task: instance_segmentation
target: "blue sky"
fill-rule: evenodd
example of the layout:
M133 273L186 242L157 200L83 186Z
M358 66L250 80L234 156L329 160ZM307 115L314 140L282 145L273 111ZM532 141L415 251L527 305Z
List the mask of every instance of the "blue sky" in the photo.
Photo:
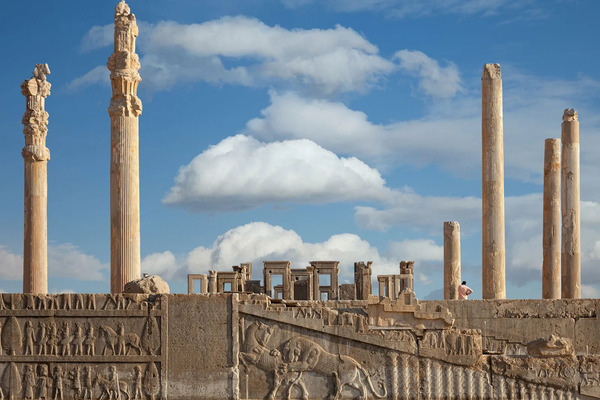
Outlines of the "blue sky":
M252 261L259 279L263 261L286 259L299 269L312 260L341 260L341 282L351 282L353 261L374 260L374 274L397 273L399 261L415 259L417 298L440 298L443 284L442 222L455 219L461 223L463 277L481 297L481 73L484 63L501 63L504 89L507 298L541 298L543 139L558 136L564 108L578 110L581 129L582 270L583 296L600 296L600 164L596 152L600 146L598 17L599 1L417 0L246 0L221 2L176 0L128 2L139 23L138 51L141 61L140 167L142 271L166 277L173 292L185 292L185 275ZM112 50L112 25L115 2L31 1L6 3L0 21L3 72L0 76L0 188L0 290L21 291L23 216L22 116L25 102L19 88L37 63L49 63L52 93L45 103L50 116L47 145L51 152L48 173L49 290L53 291L104 292L109 291L109 156L110 128L107 107L111 96L106 61Z

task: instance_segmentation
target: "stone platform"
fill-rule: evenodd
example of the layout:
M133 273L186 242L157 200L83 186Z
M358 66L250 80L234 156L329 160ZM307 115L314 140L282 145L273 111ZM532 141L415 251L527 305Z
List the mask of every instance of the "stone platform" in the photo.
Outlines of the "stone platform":
M264 295L232 294L191 295L134 295L74 294L52 295L0 294L1 347L0 362L0 399L256 399L275 398L308 399L340 398L437 399L577 399L600 398L600 300L512 300L424 301L411 305L373 296L367 301L293 301L271 300Z

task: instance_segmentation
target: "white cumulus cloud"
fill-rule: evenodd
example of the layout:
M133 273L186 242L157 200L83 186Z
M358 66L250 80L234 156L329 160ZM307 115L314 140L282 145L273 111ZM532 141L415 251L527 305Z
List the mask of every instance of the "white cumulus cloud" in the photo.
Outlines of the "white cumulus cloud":
M179 205L195 211L224 211L248 209L265 204L290 202L303 203L321 203L351 200L382 200L389 192L379 172L356 158L341 158L308 140L291 140L269 143L263 143L249 136L237 135L225 139L196 156L188 165L181 167L175 180L175 184L163 200L167 204Z
M401 50L395 53L394 58L399 60L399 68L404 71L419 78L419 88L426 94L438 98L448 98L463 90L460 75L458 68L454 63L448 62L446 67L440 66L439 62L420 51L414 50Z
M438 259L441 247L428 240L416 240L392 243L390 255L383 254L368 242L355 234L347 233L336 234L321 242L313 243L305 242L295 231L263 222L252 222L232 229L219 236L210 247L199 246L185 255L176 258L170 251L155 253L145 257L142 264L145 271L159 272L172 279L185 279L186 273L207 273L212 269L229 271L232 265L238 265L243 262L252 262L254 266L254 279L262 278L262 269L263 261L283 260L292 261L292 268L302 268L309 265L309 261L329 260L340 261L340 282L353 282L353 264L358 261L373 261L373 279L380 274L397 274L399 262L407 259L422 260ZM429 253L433 250L433 256Z

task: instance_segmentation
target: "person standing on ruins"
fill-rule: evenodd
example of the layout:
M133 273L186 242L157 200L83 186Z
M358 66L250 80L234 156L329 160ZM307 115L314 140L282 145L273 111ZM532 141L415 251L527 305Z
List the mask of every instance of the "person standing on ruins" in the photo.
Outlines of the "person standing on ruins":
M463 281L461 285L458 286L458 299L468 299L468 295L472 294L474 292L467 286L466 285L466 281Z

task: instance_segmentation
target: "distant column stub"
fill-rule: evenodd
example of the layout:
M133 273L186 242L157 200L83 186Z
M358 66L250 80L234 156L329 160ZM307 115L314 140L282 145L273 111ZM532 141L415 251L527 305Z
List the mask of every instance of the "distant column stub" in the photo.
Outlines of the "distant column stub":
M24 126L25 146L22 150L24 161L24 237L23 264L23 293L47 294L47 162L50 158L50 153L46 146L48 114L45 110L45 99L50 93L51 84L45 78L51 73L47 64L36 64L32 78L23 82L21 86L22 93L26 98L26 110L22 120Z
M543 265L542 288L542 298L547 299L557 299L561 297L561 230L560 226L561 214L560 198L561 154L561 139L545 139L543 205Z
M563 114L561 128L562 155L561 176L561 201L562 223L561 270L562 283L561 288L562 298L581 298L580 253L580 160L579 125L577 112L573 109L566 109Z
M138 73L140 66L139 59L135 51L135 42L138 32L135 16L131 13L128 5L123 0L115 7L114 30L114 51L108 60L107 66L111 73L112 96L108 110L111 120L111 290L112 294L122 292L125 284L140 277L140 233L139 192L139 147L138 118L142 110L142 104L137 95L137 87L141 79Z
M504 214L504 176L503 135L502 86L500 66L496 64L484 64L482 79L482 298L487 299L505 299L505 237Z
M460 230L460 226L458 222L454 221L444 222L443 230L444 236L444 299L458 299L458 287L461 283Z

